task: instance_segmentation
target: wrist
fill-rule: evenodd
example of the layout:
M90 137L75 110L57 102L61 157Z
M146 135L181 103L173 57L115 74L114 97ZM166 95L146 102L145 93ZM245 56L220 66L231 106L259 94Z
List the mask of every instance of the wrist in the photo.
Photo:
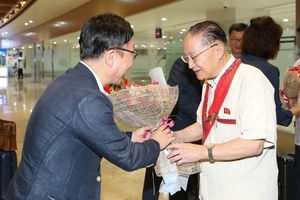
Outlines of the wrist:
M173 133L176 141L178 139L177 136L177 132L175 131L173 131Z
M215 145L216 144L213 143L205 145L207 149L207 151L208 159L210 163L214 163L215 161L213 154L213 150L215 146Z
M300 107L298 106L293 106L290 110L294 116L295 115L296 115L300 113Z

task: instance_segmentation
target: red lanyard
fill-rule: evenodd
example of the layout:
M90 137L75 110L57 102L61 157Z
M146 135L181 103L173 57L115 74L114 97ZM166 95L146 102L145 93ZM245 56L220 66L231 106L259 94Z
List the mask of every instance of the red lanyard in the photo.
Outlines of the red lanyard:
M225 72L220 79L220 80L216 88L214 97L213 101L207 113L207 106L208 96L209 84L207 83L206 91L204 99L202 114L202 119L203 139L203 144L208 136L212 127L214 124L217 116L226 96L234 76L241 62L239 59L236 59L231 65Z

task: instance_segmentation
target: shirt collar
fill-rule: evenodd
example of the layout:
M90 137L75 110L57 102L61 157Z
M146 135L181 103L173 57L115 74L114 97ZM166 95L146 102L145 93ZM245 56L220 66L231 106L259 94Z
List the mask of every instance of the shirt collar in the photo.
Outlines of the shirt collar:
M100 79L99 78L96 74L85 62L81 61L79 62L82 63L84 65L91 71L95 78L100 91L105 94L107 95L109 94L105 91Z

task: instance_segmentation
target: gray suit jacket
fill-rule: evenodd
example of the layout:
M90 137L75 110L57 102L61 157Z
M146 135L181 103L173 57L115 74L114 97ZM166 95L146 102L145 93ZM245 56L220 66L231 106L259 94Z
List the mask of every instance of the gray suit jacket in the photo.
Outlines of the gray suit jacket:
M29 120L25 136L22 157L19 167L11 182L6 199L9 200L17 200L21 199L36 200L52 199L59 200L100 200L100 182L97 181L97 177L100 176L100 162L103 157L112 163L127 171L132 171L153 164L156 160L160 151L158 142L151 140L146 141L143 143L133 143L128 135L120 131L113 119L113 107L107 96L100 91L93 75L87 67L79 62L76 67L68 70L61 76L48 86L44 93L37 102Z

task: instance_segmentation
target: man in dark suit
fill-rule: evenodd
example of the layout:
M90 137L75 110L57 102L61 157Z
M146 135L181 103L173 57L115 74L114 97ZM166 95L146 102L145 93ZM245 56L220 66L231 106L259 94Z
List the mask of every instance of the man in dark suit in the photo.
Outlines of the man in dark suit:
M170 71L168 81L167 83L171 86L175 86L178 85L179 89L179 97L177 102L172 112L170 117L174 120L175 124L171 129L174 131L180 130L196 122L196 112L198 108L201 98L202 92L202 84L197 78L193 70L189 69L188 64L184 62L180 57L174 63ZM159 192L158 193L159 188L162 178L156 176L153 167L151 167L146 169L143 192L143 200L158 200ZM199 173L190 175L187 188L187 191L182 190L169 197L170 200L198 200L199 182Z
M146 130L150 130L150 127L141 128L133 132L131 137L120 131L113 118L113 107L102 86L109 84L119 84L126 71L132 64L137 54L133 47L133 31L129 23L121 17L111 13L106 13L92 18L83 26L80 36L80 62L50 84L36 104L29 119L25 136L22 158L18 169L11 182L6 198L7 200L24 199L36 200L47 199L100 200L100 185L101 181L100 168L100 163L103 158L125 170L130 171L145 167L155 163L161 150L175 139L170 129L163 125L151 135L149 140L145 140L143 136Z

